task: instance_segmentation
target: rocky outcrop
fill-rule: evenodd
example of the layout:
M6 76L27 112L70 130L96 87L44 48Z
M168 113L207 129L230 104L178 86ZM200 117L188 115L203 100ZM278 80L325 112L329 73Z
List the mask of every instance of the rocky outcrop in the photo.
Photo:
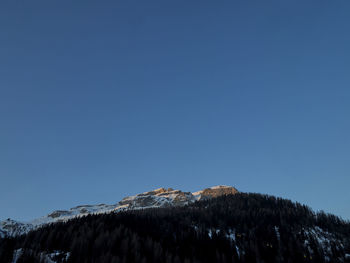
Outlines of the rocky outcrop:
M186 193L179 190L174 190L171 188L166 189L164 188L160 188L155 190L148 192L143 193L133 196L126 197L118 203L119 205L127 207L130 209L144 208L157 207L167 207L176 205L176 206L180 205L184 205L194 201L194 196L189 192Z
M224 195L231 195L239 193L237 192L239 191L235 188L230 186L217 186L215 187L207 188L196 193L200 195L200 198L197 200L201 200L208 199L218 197Z
M174 190L171 188L166 189L162 188L132 196L126 197L118 203L119 205L127 207L130 209L142 208L157 207L182 206L187 204L192 203L198 200L202 200L206 199L213 198L223 195L235 194L239 191L233 187L227 186L214 186L216 187L207 188L203 190L194 193L188 192L184 192L180 190Z
M55 218L61 217L64 216L68 216L72 214L70 211L60 210L56 210L58 211L55 211L48 215L48 217Z
M28 224L20 222L10 219L7 219L5 220L0 222L0 237L3 236L13 236L20 235L29 231L34 228L33 227L31 224Z

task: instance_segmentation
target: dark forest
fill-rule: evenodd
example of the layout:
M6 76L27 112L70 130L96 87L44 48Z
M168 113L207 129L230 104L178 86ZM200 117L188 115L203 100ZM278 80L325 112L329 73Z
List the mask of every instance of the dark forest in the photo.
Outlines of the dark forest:
M15 238L5 238L0 240L0 263L12 262L15 251L22 250L16 263L45 262L41 254L55 252L54 262L105 263L181 263L227 263L231 262L248 263L260 263L279 262L294 263L313 262L317 263L330 262L350 262L350 223L336 216L322 212L314 212L309 207L281 198L258 194L241 193L198 202L184 207L156 208L98 215L90 215L64 222L49 225Z

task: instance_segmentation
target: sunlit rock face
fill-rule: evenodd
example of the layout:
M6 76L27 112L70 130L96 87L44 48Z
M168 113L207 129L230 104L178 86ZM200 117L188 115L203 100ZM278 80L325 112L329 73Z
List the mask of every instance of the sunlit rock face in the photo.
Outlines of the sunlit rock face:
M217 197L225 195L231 195L239 193L237 192L239 191L235 188L230 186L214 186L216 187L207 188L201 191L195 193L193 194L201 196L197 199L199 200L208 199Z
M207 188L203 190L194 193L188 192L184 192L180 190L173 190L172 188L164 189L166 188L161 188L148 192L143 193L133 196L126 197L118 203L121 205L136 209L137 208L158 207L181 206L194 202L198 200L203 200L218 197L224 195L229 195L238 193L238 190L236 188L228 186L214 186L216 187Z
M137 208L160 207L165 207L174 206L185 205L191 202L195 201L195 197L189 192L183 192L179 190L174 190L171 188L166 189L164 188L160 188L149 192L142 193L134 196L126 197L118 203L125 206L125 205L129 208Z
M171 188L160 188L132 196L126 197L116 204L112 205L101 204L97 205L82 205L71 208L68 210L57 210L49 214L26 223L16 221L9 219L0 222L0 237L20 235L49 223L66 221L73 218L84 216L90 214L96 214L116 212L127 210L165 207L182 206L192 203L199 200L204 200L224 195L229 195L239 193L236 188L228 186L213 186L215 187L208 188L192 193L179 190L175 190Z

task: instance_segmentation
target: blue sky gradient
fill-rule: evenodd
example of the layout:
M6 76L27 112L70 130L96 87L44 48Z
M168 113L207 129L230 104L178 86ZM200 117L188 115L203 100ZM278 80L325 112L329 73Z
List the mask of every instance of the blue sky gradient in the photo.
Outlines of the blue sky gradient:
M350 220L350 15L350 1L152 1L66 1L22 1L3 0L0 7L0 219L11 218L25 220L44 215L55 209L66 209L80 204L115 203L125 196L161 187L170 187L190 191L221 184L236 186L241 191L272 194L304 203L317 210L322 209Z

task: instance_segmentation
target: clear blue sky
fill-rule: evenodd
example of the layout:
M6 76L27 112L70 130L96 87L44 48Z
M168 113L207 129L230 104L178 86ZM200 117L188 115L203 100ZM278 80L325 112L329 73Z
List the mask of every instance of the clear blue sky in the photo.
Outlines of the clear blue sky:
M0 219L11 218L25 220L44 215L55 209L66 209L79 204L115 203L125 196L160 187L170 187L191 191L218 184L235 185L240 191L267 193L291 199L350 219L350 1L259 1L194 1L184 0L134 1L2 0L0 7Z

